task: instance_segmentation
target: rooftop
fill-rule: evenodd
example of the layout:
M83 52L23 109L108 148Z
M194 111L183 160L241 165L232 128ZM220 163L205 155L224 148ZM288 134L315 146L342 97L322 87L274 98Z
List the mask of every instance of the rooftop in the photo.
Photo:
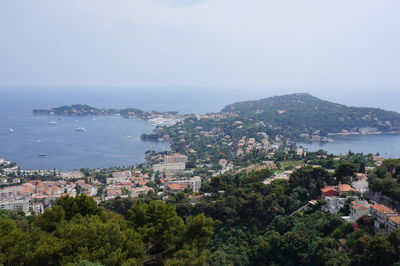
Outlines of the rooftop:
M389 220L395 223L395 224L400 225L400 216L398 215L396 216L389 217Z
M188 187L187 185L176 184L172 183L173 184L169 184L167 185L169 189L174 190L182 190Z
M356 190L349 185L347 184L339 184L338 188L340 192L345 192L354 191Z
M369 207L377 211L378 212L385 214L393 214L397 213L393 210L389 208L384 205L376 204L377 205L372 205Z

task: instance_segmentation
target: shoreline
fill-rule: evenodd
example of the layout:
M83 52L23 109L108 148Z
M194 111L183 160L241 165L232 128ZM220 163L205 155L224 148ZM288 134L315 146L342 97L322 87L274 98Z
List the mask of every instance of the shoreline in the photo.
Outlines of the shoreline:
M344 136L361 135L375 135L396 134L400 134L400 131L389 131L387 132L378 131L374 132L362 132L364 133L356 132L351 132L333 133L328 133L328 136Z

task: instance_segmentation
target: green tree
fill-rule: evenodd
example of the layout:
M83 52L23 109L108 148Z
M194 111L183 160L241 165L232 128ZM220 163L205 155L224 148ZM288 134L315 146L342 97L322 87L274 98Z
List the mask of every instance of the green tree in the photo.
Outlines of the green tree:
M90 197L84 194L81 194L81 195L74 197L65 196L56 201L56 202L55 206L59 206L63 208L64 209L65 217L66 220L70 220L77 214L79 214L83 216L89 215L93 215L98 214L101 210L97 207L97 203Z
M338 168L335 172L335 176L336 176L338 182L344 183L348 183L350 182L352 178L358 170L358 169L357 165L354 164L349 162L345 162L341 164L340 164Z
M37 226L44 231L48 232L52 232L56 230L58 226L62 225L62 224L64 220L64 211L63 207L57 205L50 209L46 209L42 215L37 216L33 223L33 225Z

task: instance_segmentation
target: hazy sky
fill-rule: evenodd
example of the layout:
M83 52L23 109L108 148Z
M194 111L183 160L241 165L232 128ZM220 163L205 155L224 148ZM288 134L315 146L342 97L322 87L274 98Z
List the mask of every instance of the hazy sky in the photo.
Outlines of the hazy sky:
M315 0L103 0L0 0L0 87L64 87L114 87L201 88L242 91L244 95L252 94L269 96L278 92L306 91L334 99L340 92L353 98L361 93L371 98L377 91L387 98L400 90L400 0L337 0L333 1Z

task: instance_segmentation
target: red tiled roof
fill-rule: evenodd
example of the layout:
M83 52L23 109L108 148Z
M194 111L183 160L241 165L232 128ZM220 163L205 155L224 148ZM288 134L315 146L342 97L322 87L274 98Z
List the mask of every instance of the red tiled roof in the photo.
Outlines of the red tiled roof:
M182 190L188 187L187 185L173 184L168 184L168 188L172 190Z
M344 192L355 191L355 189L353 189L350 185L346 184L340 184L338 187L339 191Z
M376 204L378 205L371 205L370 207L377 211L378 212L385 214L392 214L396 213L395 211L389 208L384 205Z
M335 186L327 186L323 188L322 187L321 192L336 191L337 191Z
M393 217L389 217L389 220L399 225L400 225L400 216L391 216Z
M352 208L359 210L368 210L369 208L369 207L361 205L353 205Z

